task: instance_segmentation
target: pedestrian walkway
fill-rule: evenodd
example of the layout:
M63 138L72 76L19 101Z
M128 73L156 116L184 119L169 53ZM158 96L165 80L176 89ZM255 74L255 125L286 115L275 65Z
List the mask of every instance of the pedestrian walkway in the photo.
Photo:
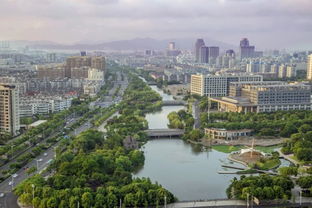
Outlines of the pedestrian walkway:
M238 200L211 200L207 201L203 201L185 202L180 202L169 204L168 203L167 208L181 208L200 207L246 207L246 201Z

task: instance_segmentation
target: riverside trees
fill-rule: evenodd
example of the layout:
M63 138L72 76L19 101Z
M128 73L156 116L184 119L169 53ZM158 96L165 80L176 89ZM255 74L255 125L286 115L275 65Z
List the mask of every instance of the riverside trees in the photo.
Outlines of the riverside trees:
M282 176L270 176L265 174L258 176L242 176L239 180L236 178L233 179L231 184L226 190L228 198L242 199L246 200L248 196L253 196L261 200L285 199L289 199L291 196L291 190L294 186L294 185L290 178Z
M112 119L106 126L107 132L106 140L102 133L94 130L89 130L80 134L70 142L65 149L48 168L56 173L46 180L42 176L37 175L23 182L16 188L15 192L23 203L29 205L33 203L36 208L64 207L75 208L79 202L81 207L109 208L119 206L119 199L123 202L124 206L133 207L139 207L156 206L164 203L165 195L169 204L175 200L173 195L158 184L154 184L148 179L133 179L131 173L136 170L144 164L144 157L143 152L136 150L127 150L122 146L122 142L125 137L129 135L139 139L144 140L145 136L142 130L147 129L147 123L143 116L147 112L157 109L161 101L159 95L155 93L138 78L132 76L131 81L128 88L125 92L124 99L120 105L120 116ZM32 201L32 183L35 187L34 199Z

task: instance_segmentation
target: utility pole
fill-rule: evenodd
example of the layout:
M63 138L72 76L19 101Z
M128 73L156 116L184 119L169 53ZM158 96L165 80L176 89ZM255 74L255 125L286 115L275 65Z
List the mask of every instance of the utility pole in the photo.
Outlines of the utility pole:
M302 190L299 191L300 201L300 206L301 208L302 200Z
M120 197L119 203L119 207L121 208L122 206L122 201Z
M167 198L165 194L164 199L164 208L167 208Z

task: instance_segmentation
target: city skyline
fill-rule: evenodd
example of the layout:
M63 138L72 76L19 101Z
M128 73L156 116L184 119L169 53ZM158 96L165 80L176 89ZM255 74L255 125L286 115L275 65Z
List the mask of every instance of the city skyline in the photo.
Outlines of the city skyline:
M231 44L238 45L238 41L244 37L248 37L254 44L263 48L275 48L308 49L312 47L311 33L311 21L312 15L309 10L312 6L312 2L308 0L274 0L274 2L267 0L213 0L209 1L199 0L195 3L189 0L175 0L171 1L157 0L107 0L103 1L93 0L59 0L55 1L47 0L43 1L35 0L24 1L20 0L4 0L1 4L0 12L2 32L0 36L0 40L47 40L64 44L71 44L79 42L95 43L144 37L150 37L158 40L172 38L191 38L210 37Z

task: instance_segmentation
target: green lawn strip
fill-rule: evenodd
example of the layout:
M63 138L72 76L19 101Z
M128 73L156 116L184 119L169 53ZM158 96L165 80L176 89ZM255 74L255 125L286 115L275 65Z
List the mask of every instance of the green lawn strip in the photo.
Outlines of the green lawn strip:
M257 167L261 170L268 170L276 168L281 164L280 160L277 158L273 158L275 159L271 159L264 161L266 162L258 162L256 163Z
M212 146L212 148L213 149L220 152L226 153L230 153L234 151L238 151L242 149L244 147L242 146L237 146L221 145L216 145Z

